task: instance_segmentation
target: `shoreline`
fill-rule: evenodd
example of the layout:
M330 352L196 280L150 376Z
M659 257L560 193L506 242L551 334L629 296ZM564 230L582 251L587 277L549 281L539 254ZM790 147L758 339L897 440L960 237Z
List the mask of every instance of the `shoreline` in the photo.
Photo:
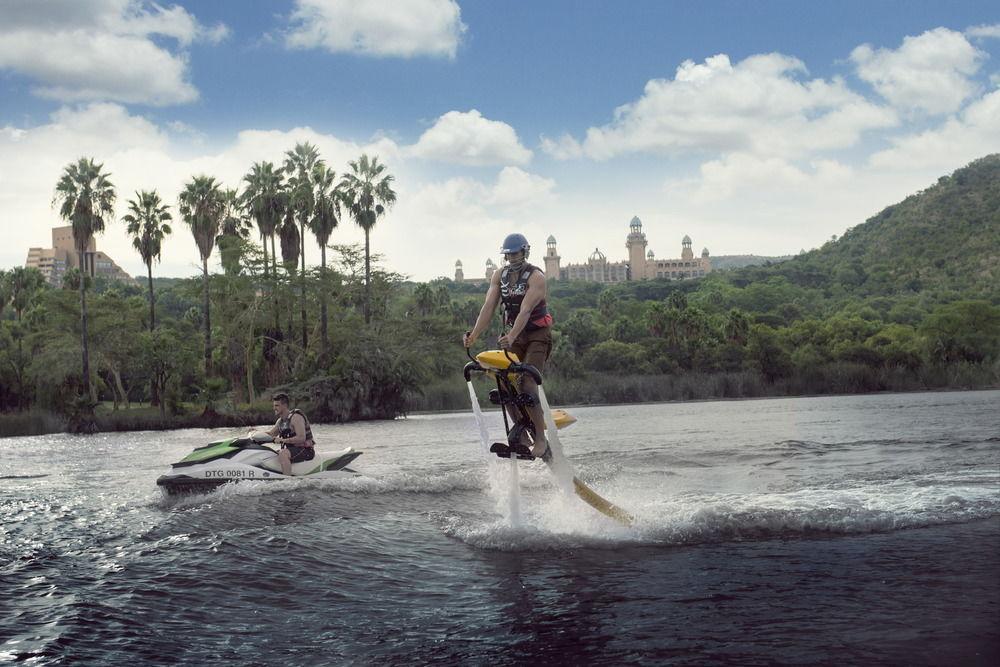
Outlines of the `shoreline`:
M95 433L155 431L166 431L191 428L235 428L270 423L270 416L260 412L248 411L181 416L145 417L138 411L150 410L144 407L120 410L100 415L96 418L99 428ZM1000 390L1000 384L991 386L967 388L953 387L925 389L816 394L780 394L760 396L698 398L640 401L583 403L585 402L553 403L553 407L567 408L719 402L730 402L785 399L795 399L906 394L945 393ZM49 411L34 411L0 413L0 439L72 432L66 428L67 417ZM414 416L460 413L466 410L468 406L437 410L413 410L399 415L394 419L404 419ZM314 424L328 425L349 422L313 420ZM384 421L373 419L349 421Z
M691 403L759 401L783 399L820 398L905 394L946 393L988 391L995 391L1000 390L1000 384L982 387L964 388L957 387L904 390L895 389L891 390L861 392L794 394L735 397L723 397L617 402L608 402L586 403L576 402L552 404L552 408L607 407L629 405L682 404ZM396 418L404 418L410 415L419 416L463 412L462 408L436 410L419 410L411 411ZM494 410L484 408L484 412L489 412Z

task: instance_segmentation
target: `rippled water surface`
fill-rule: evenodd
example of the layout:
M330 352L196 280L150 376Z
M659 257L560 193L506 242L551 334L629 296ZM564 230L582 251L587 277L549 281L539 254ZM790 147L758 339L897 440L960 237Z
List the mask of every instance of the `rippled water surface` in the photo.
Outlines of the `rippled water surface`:
M154 479L193 447L234 434L228 429L0 439L0 660L45 664L517 664L546 661L555 664L859 664L998 664L1000 646L1000 391L575 408L579 423L563 432L562 444L579 477L638 518L634 527L621 527L555 487L542 463L521 464L521 520L511 516L507 467L487 466L472 413L413 417L389 422L314 427L321 449L352 446L365 452L353 465L363 476L345 480L239 483L202 496L168 500L156 488ZM497 440L503 428L496 412L486 414Z

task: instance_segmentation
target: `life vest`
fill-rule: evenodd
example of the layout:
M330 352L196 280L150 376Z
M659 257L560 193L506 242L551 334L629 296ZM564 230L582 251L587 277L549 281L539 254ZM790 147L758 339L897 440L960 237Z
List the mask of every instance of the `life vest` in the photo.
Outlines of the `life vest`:
M520 312L522 303L527 292L529 277L536 271L540 271L539 267L526 263L516 273L507 265L501 270L500 281L500 290L501 300L504 306L504 318L506 326L512 326ZM546 302L543 298L532 310L525 330L532 331L551 325L552 321L548 313Z
M315 443L314 442L310 424L308 419L300 409L292 409L286 418L279 418L277 426L279 431L278 435L283 439L293 437L296 435L294 430L291 425L291 419L292 415L297 414L302 416L305 422L305 431L306 441L298 446L313 447Z

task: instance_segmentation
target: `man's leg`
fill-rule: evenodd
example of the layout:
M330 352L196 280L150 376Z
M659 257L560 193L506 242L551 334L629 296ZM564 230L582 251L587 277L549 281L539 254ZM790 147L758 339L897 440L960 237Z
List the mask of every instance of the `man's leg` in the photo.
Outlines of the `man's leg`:
M535 436L532 451L533 456L539 457L544 454L547 448L547 441L545 437L545 425L543 412L538 399L538 387L534 379L524 374L521 381L521 391L534 397L534 404L526 408L533 424Z
M287 447L282 447L278 453L279 462L282 470L282 474L289 476L291 475L291 454Z

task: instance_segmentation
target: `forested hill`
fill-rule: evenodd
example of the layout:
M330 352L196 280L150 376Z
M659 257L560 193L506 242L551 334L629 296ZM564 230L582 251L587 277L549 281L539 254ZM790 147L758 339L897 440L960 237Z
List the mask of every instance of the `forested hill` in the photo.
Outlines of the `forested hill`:
M1000 155L995 154L979 159L941 179L934 185L886 208L862 224L847 230L841 238L827 242L824 246L773 266L744 268L735 272L734 283L747 284L781 275L801 287L842 287L846 293L861 297L897 295L931 290L940 293L960 293L966 298L996 298L1000 283Z
M790 259L794 255L776 256L764 256L748 254L746 255L715 255L711 257L711 263L714 270L726 270L775 263Z

